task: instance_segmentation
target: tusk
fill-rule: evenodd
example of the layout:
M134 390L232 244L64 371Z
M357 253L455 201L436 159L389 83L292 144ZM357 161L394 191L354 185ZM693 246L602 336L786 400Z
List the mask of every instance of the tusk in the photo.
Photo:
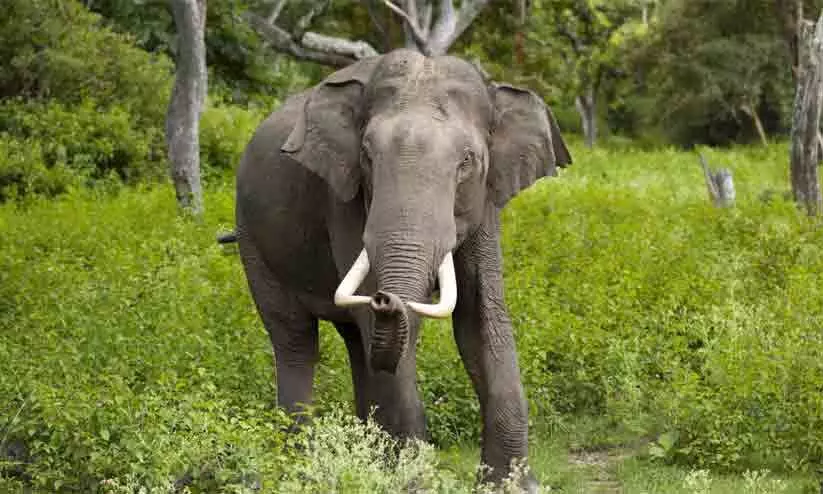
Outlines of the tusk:
M457 300L457 289L455 271L452 253L448 252L444 258L438 271L438 278L440 290L440 301L436 304L426 304L414 302L409 302L408 306L419 315L434 318L445 318L451 315L455 307Z
M359 287L369 272L370 265L367 253L364 247L359 255L337 289L334 296L334 301L335 305L342 307L365 305L371 303L371 297L354 295L355 290Z

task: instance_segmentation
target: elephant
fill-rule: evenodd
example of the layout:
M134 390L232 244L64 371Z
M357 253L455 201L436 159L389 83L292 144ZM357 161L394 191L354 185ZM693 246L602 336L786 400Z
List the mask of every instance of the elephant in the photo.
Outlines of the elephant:
M356 413L363 421L370 415L394 437L428 439L416 375L416 345L422 318L451 318L457 348L478 398L482 418L482 462L487 468L484 480L498 482L510 473L512 460L528 461L528 410L520 375L511 321L504 300L499 214L510 199L542 177L554 176L573 161L551 109L531 90L488 80L479 67L454 55L427 56L406 48L360 60L335 72L311 88L290 96L259 125L244 151L236 172L235 238L251 296L269 336L274 354L278 405L295 416L312 403L314 374L319 352L319 320L331 322L345 343L351 368ZM522 485L534 492L538 480L529 472Z

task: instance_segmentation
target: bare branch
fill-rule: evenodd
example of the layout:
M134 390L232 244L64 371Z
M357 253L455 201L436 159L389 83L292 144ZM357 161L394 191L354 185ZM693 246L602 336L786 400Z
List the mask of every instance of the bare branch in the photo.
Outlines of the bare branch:
M330 4L330 0L317 0L305 15L298 20L292 33L292 38L296 41L300 41L310 26L315 17L322 15L326 10Z
M383 0L383 2L386 6L397 14L402 18L408 23L416 26L416 21L411 18L406 12L397 6L390 0Z
M441 0L439 10L439 16L437 21L432 29L432 33L429 39L430 46L443 51L435 54L444 54L450 44L448 41L449 36L456 30L458 21L456 12L453 4L453 0Z
M361 0L361 2L366 8L371 21L377 31L380 35L381 43L381 47L383 51L388 51L391 47L391 41L388 30L378 18L375 8L377 0Z
M427 51L434 55L445 54L451 46L471 24L477 16L490 2L490 0L463 0L459 11L455 12L453 0L441 0L440 7L439 17L437 22L433 29L427 45Z
M421 30L421 29L416 18L416 9L414 5L414 0L410 0L407 7L410 11L408 13L396 5L390 0L383 0L383 3L394 12L403 19L416 45L422 50L424 50L426 45L426 36Z
M425 38L428 39L430 35L433 13L433 7L432 3L427 2L424 6L424 10L422 14L422 17L418 15L418 19L421 19L421 30L423 33Z
M368 43L364 41L354 41L325 35L313 32L306 32L301 41L303 46L308 49L329 53L334 53L344 56L348 56L356 60L378 55L378 52Z
M363 41L354 41L307 32L299 39L295 40L294 36L277 26L266 22L266 19L250 11L246 11L242 15L243 19L276 50L286 53L300 60L312 61L321 64L339 68L344 67L364 57L376 55L377 51L367 43Z
M464 0L461 4L460 13L459 11L457 27L453 35L452 42L461 36L463 32L467 29L484 8L490 3L490 0L484 0L466 1Z
M265 20L270 24L274 24L279 16L283 8L288 0L279 0L275 5L270 14Z

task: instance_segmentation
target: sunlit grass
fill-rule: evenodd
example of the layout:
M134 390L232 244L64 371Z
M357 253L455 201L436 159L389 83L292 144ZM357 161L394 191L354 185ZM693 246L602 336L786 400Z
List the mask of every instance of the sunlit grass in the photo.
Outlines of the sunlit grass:
M626 447L645 439L638 458L614 467L613 476L630 492L682 492L689 468L707 468L718 486L741 486L745 470L810 471L823 457L823 338L819 330L823 325L823 233L785 200L761 201L764 190L788 190L786 145L704 152L712 165L732 168L737 186L737 206L726 211L710 205L695 152L573 148L575 164L556 178L543 180L514 200L504 212L503 241L506 294L516 333L522 374L532 413L532 465L539 478L559 492L584 492L592 473L569 464L569 449ZM233 182L213 181L206 194L207 214L201 222L178 217L171 187L77 191L58 200L0 206L0 464L0 489L22 483L44 492L96 489L105 478L147 487L182 481L203 492L243 492L260 482L264 492L277 492L277 484L294 460L279 429L285 422L272 406L275 394L271 346L255 311L235 249L217 246L214 235L233 227ZM446 322L428 322L421 334L418 377L438 460L432 468L454 477L455 485L470 486L479 458L479 407ZM335 331L324 324L315 396L321 413L341 401L350 411L351 379L344 347ZM801 475L785 492L801 492L812 481Z

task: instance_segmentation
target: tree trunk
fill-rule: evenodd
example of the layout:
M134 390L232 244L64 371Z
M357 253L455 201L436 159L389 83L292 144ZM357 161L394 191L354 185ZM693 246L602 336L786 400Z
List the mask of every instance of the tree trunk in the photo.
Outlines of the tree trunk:
M815 26L810 22L804 22L801 31L799 72L795 98L792 131L791 162L791 178L792 190L795 201L804 206L809 215L818 215L823 208L823 199L818 174L818 166L820 159L819 130L823 97L823 14Z
M524 46L525 42L525 36L524 31L526 23L528 7L527 0L515 0L515 5L517 24L517 30L515 34L515 57L517 65L522 66L525 60Z
M781 25L782 35L792 61L792 75L795 83L799 72L799 48L801 23L803 22L803 0L774 0L773 4Z
M592 148L596 142L597 136L596 107L596 102L593 90L590 88L585 90L584 94L578 96L575 101L576 108L580 116L585 139L585 147Z
M768 143L768 138L761 120L754 106L749 104L743 104L740 109L749 116L752 120L761 142L765 147Z
M181 209L197 216L203 213L203 203L200 176L199 141L199 121L205 102L207 87L207 77L205 47L206 0L171 0L172 11L178 34L175 81L167 113L166 130L171 176L175 188L178 205Z

